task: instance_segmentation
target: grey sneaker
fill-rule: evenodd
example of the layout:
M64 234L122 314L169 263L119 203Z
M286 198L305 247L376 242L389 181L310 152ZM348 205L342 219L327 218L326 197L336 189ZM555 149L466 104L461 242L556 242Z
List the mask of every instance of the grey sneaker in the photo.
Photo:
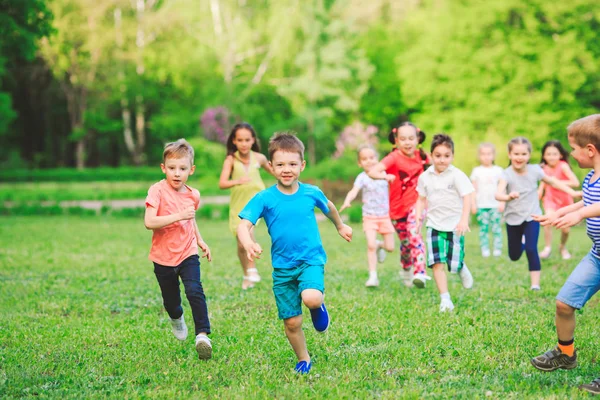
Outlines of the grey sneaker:
M572 369L577 367L577 355L576 350L572 357L565 354L557 347L553 349L548 351L543 354L532 359L531 360L532 365L536 368L540 370L549 372L558 369Z
M199 359L210 359L212 355L212 348L211 341L206 335L201 333L196 336L195 343L195 347L199 357Z
M376 252L376 255L378 263L382 263L385 261L387 254L386 250L382 247L379 247Z
M579 386L579 389L587 391L594 394L600 394L600 378L597 378L590 383L588 384L584 384Z
M184 318L183 313L180 318L176 319L170 319L172 326L172 330L173 334L178 340L182 341L186 340L186 339L188 335L188 331Z
M410 288L413 287L413 267L408 268L410 269L401 269L400 271L400 275L402 278L405 286Z

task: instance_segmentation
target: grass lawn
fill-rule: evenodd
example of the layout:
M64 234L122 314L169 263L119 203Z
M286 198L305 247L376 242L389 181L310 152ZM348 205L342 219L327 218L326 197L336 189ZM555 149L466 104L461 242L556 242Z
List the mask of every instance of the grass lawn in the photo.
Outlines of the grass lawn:
M326 301L333 321L327 334L316 334L308 318L303 325L314 364L310 375L300 377L291 371L296 361L278 320L272 290L268 255L257 264L264 280L247 293L240 290L241 273L226 222L199 222L200 229L213 251L214 262L201 264L213 331L213 359L204 363L197 359L192 334L184 344L173 338L148 255L151 234L143 228L142 220L94 217L2 217L0 221L0 397L73 398L390 398L532 398L590 398L575 387L600 376L595 353L599 346L598 296L579 313L576 335L580 366L576 370L545 373L533 369L528 359L554 346L554 297L575 264L591 247L582 227L575 229L569 244L575 260L564 262L555 256L543 263L542 292L530 292L525 258L513 264L505 256L500 259L483 259L478 253L476 231L467 235L467 261L476 281L473 290L463 290L457 275L450 277L450 289L456 308L453 314L438 313L439 296L432 280L424 290L404 288L399 278L396 251L380 267L381 287L369 291L363 286L367 277L365 242L360 225L355 225L355 242L346 244L328 222L320 225L329 260L326 271ZM263 223L256 236L268 253L268 237ZM193 332L191 313L185 300L187 323Z

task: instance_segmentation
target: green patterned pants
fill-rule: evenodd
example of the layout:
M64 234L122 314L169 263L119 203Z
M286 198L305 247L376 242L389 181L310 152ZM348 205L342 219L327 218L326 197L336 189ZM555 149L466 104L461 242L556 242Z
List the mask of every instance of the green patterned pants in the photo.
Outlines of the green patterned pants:
M479 236L481 250L489 252L490 250L489 239L488 235L491 227L491 229L493 240L493 246L495 250L502 250L503 241L502 238L501 215L497 208L479 208L477 211L477 221L480 227Z

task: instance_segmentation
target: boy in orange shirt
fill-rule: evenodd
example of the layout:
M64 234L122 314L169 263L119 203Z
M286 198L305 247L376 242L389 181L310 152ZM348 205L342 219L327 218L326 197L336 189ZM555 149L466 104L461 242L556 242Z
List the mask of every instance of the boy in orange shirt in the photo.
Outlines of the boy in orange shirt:
M194 150L183 138L175 142L166 144L164 149L161 167L167 178L151 186L146 199L145 228L153 230L152 243L149 258L154 264L154 271L162 293L164 307L171 318L172 330L175 337L183 342L187 337L188 331L184 320L179 287L179 278L183 282L194 320L196 337L195 346L200 359L209 359L212 354L211 340L206 336L211 333L205 296L200 279L200 263L198 248L202 250L204 257L211 261L210 249L202 238L195 221L195 213L199 206L200 196L199 191L186 185L188 178L194 171Z

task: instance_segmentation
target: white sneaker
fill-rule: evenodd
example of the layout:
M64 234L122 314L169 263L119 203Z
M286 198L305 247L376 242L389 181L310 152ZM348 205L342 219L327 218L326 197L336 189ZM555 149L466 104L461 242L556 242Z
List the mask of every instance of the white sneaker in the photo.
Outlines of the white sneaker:
M368 287L378 287L379 285L379 281L377 277L378 276L372 276L366 281L365 286Z
M178 340L182 341L186 340L186 339L188 335L188 331L184 318L183 313L182 316L178 319L170 319L172 326L172 330L173 334Z
M199 357L199 359L210 359L212 355L212 348L211 341L206 335L201 333L196 336L195 343L195 347Z
M539 253L539 257L542 259L548 259L551 254L551 248L549 247L544 247L544 249Z
M409 288L413 286L413 267L408 268L410 269L402 269L400 270L400 274L403 280L405 286Z
M541 289L539 285L532 285L530 289L533 291L540 291Z
M502 254L501 250L497 249L493 250L493 256L496 257L500 257Z
M379 247L376 252L377 259L378 263L383 263L385 260L387 256L387 252L386 251L383 247Z
M482 250L482 255L485 259L486 258L490 257L491 253L490 254L490 250Z
M462 284L465 289L471 289L473 285L473 279L472 275L466 265L465 263L459 273L459 274Z
M426 286L427 276L426 278L425 274L419 273L415 275L414 274L412 282L414 284L413 285L420 289L424 288Z
M563 260L568 260L572 258L572 257L568 250L567 249L563 249L562 251L561 249L561 256Z
M440 312L449 312L453 311L454 307L454 305L450 299L442 299L440 305L440 309L439 307Z

